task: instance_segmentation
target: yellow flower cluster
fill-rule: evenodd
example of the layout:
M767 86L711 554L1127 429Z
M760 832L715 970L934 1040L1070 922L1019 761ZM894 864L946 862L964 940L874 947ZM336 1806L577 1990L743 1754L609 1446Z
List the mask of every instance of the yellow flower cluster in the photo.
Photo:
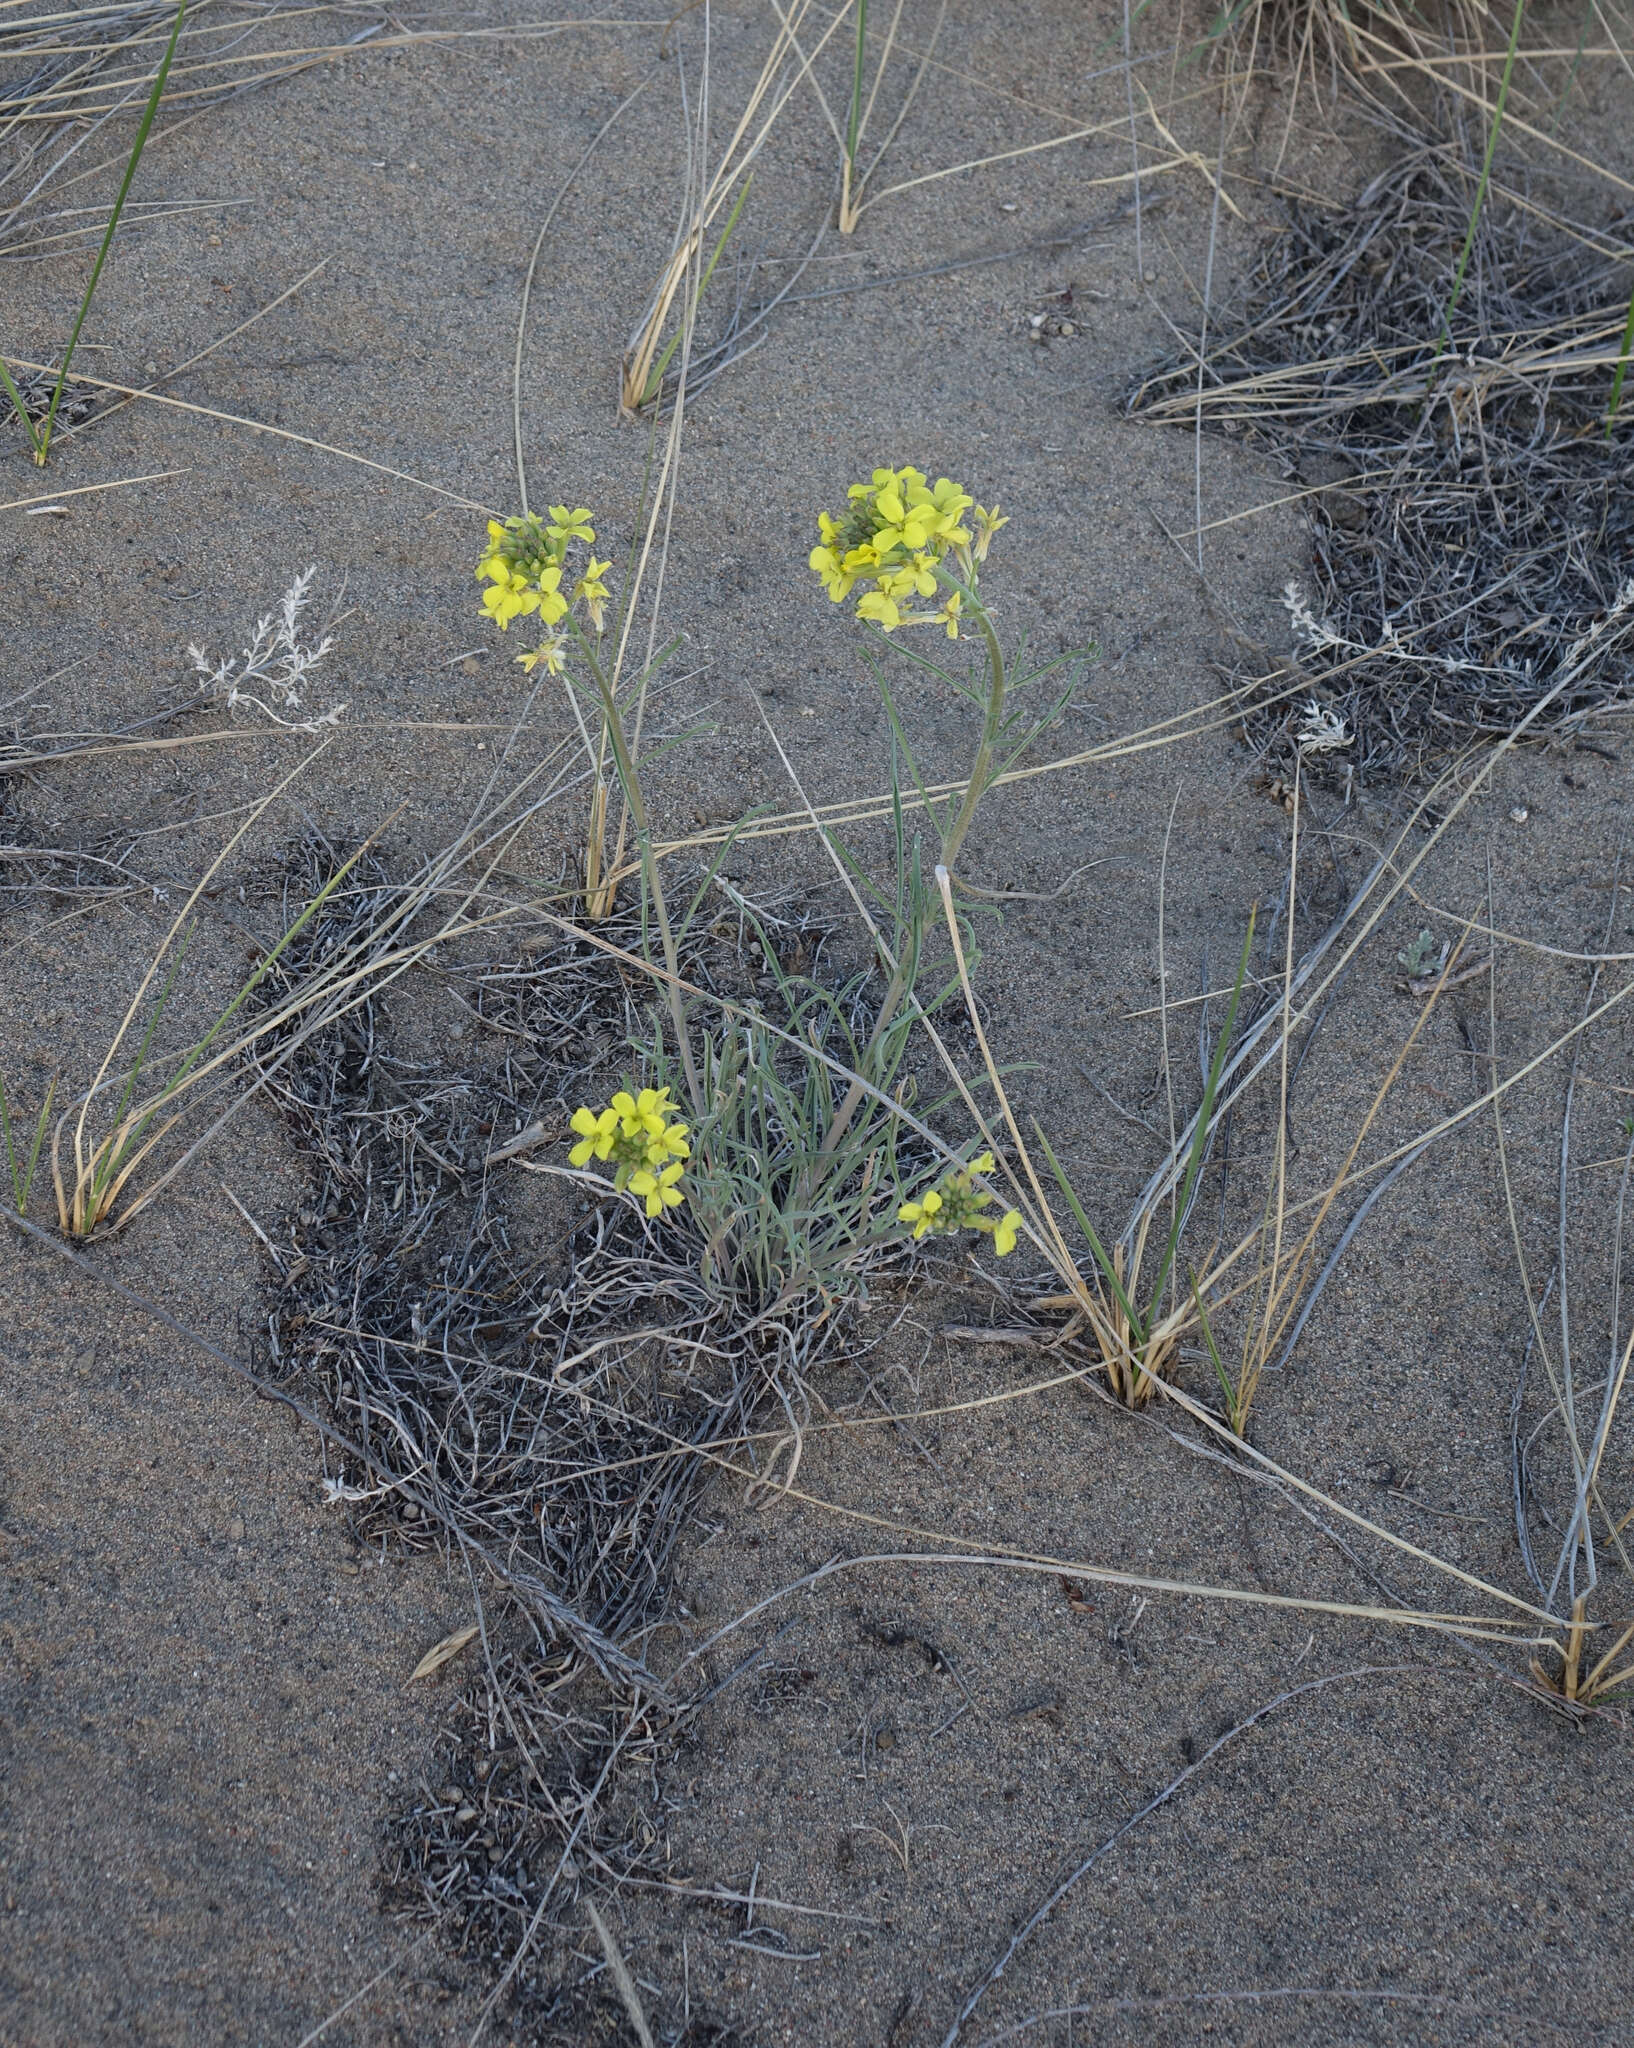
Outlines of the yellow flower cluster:
M838 518L819 513L820 544L810 552L809 563L835 603L845 600L859 583L867 586L857 603L856 614L888 632L905 625L940 625L956 640L961 622L962 598L955 590L935 612L910 612L902 607L934 596L940 587L935 567L952 550L968 583L1004 519L974 503L970 494L944 476L931 485L923 473L911 467L875 469L871 482L850 486L848 510ZM975 534L962 523L965 512L974 508Z
M571 1128L581 1139L569 1152L573 1166L584 1167L592 1157L615 1165L615 1186L643 1198L649 1219L681 1205L685 1196L678 1185L690 1154L687 1125L670 1119L676 1106L671 1102L668 1089L643 1088L637 1096L621 1090L603 1110L580 1106L571 1119Z
M992 1154L983 1152L964 1168L946 1176L920 1198L903 1203L898 1210L898 1221L911 1226L915 1241L929 1234L952 1234L967 1228L993 1235L995 1253L1002 1257L1014 1249L1022 1219L1019 1211L1011 1209L998 1219L982 1213L994 1197L974 1185L973 1175L993 1173L995 1164Z
M481 600L485 614L504 631L515 618L537 614L545 627L554 629L581 600L595 632L603 631L609 591L603 579L611 561L598 561L592 553L596 535L588 508L550 507L548 521L533 513L487 523L488 540L474 573L486 586ZM550 674L560 674L567 642L552 630L533 653L518 658L529 672L542 661ZM577 541L591 551L584 574L566 584L568 549Z

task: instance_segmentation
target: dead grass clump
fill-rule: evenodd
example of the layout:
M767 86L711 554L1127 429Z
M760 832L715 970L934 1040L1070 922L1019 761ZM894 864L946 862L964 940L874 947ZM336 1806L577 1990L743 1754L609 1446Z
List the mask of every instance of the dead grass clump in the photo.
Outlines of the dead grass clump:
M1291 205L1288 229L1267 247L1236 325L1205 350L1141 383L1130 409L1151 421L1252 436L1306 492L1312 543L1309 583L1286 592L1298 657L1322 714L1345 721L1351 745L1300 749L1309 703L1266 706L1248 720L1254 742L1285 760L1303 750L1308 774L1336 786L1386 775L1424 775L1472 735L1501 738L1576 665L1536 736L1571 734L1634 703L1634 618L1618 601L1634 560L1634 439L1627 422L1607 423L1629 288L1622 229L1575 243L1541 229L1536 212L1492 194L1472 223L1470 179L1434 144L1408 151L1342 214Z
M28 435L30 428L42 425L49 414L56 379L54 373L43 371L22 372L14 380L17 397L23 402L21 416L9 393L0 390L0 432L20 424ZM56 422L63 426L80 423L95 410L100 393L69 378L57 407Z
M384 1894L395 1911L436 1924L457 1950L500 1972L493 1997L523 1998L532 2024L588 2010L550 1962L557 1934L579 1929L587 1890L665 1876L661 1818L646 1791L688 1710L646 1666L647 1647L670 1622L670 1562L719 1441L752 1444L757 1416L771 1410L774 1461L800 1438L804 1381L836 1346L845 1322L827 1303L746 1301L721 1283L689 1210L654 1224L604 1180L526 1158L566 1120L567 1088L598 1086L649 1022L653 988L613 951L563 938L527 961L483 961L450 974L501 1048L495 1070L463 1074L398 1055L377 994L298 1043L285 1023L254 1036L247 1057L311 1163L313 1189L289 1246L269 1246L281 1285L266 1327L274 1375L322 1407L364 1458L328 1471L325 1484L361 1546L446 1542L470 1575L482 1667L449 1727L433 1774L390 1822ZM299 863L286 909L300 929L267 977L270 1016L291 1018L389 912L397 890L372 852L302 925L299 898L322 889L328 855L315 847ZM795 905L770 920L745 899L725 898L712 924L694 923L690 967L754 985L772 930L816 954L826 932Z

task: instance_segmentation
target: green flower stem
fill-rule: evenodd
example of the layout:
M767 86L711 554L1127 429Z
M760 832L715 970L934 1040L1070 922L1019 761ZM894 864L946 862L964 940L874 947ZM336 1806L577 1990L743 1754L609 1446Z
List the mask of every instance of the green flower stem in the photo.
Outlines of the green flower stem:
M695 1118L703 1119L707 1101L694 1063L680 989L679 955L668 916L659 866L654 855L649 817L633 759L629 752L614 694L595 647L572 617L570 627L585 656L600 695L605 730L610 741L641 850L643 869L652 897L667 968L666 991Z
M975 579L967 586L938 564L936 575L965 599L983 634L987 649L991 677L981 737L960 810L942 840L942 865L950 871L990 781L993 758L1003 721L1007 677L1002 650L989 615L976 592ZM834 1152L860 1106L865 1091L862 1079L854 1079L834 1116L811 1169L807 1195L820 1183ZM865 1069L909 990L910 976L904 962L898 961L859 1065Z
M976 593L974 585L966 586L939 564L936 575L968 602L982 632L987 648L991 676L982 736L959 812L943 839L941 864L951 870L991 778L993 756L1002 726L1006 691L1006 674L1002 650L989 615Z
M856 31L852 90L842 171L842 189L839 211L839 227L842 234L850 234L856 226L856 215L853 209L853 185L860 134L861 101L867 30L867 0L854 0L856 11Z

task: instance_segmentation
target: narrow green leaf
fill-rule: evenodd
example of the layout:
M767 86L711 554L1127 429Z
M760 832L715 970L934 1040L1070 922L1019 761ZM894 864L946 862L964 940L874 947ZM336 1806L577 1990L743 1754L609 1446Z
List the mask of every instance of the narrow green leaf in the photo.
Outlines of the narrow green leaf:
M1215 1050L1197 1119L1186 1172L1163 1258L1150 1298L1155 1308L1159 1303L1176 1254L1179 1237L1188 1213L1192 1191L1200 1169L1212 1118L1212 1111L1231 1037L1249 962L1257 912L1251 911L1238 969L1224 1025Z
M42 430L35 438L36 462L43 467L47 457L54 421L69 369L105 263L131 185L157 111L185 17L187 0L179 0L174 26L137 131L119 191L68 341Z
M1130 1327L1137 1351L1143 1349L1146 1341L1146 1327L1117 1274L1115 1268L1063 1171L1040 1125L1034 1118L1034 1128L1056 1179L1092 1252Z

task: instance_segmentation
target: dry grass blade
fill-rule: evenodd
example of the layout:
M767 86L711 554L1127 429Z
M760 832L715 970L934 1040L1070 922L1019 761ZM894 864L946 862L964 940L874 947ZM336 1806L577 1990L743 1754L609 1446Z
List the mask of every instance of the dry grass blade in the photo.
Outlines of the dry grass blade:
M812 65L848 17L856 0L844 0L808 52L798 43L798 33L812 13L814 0L793 0L787 11L776 10L778 27L743 108L712 170L697 157L708 132L700 125L697 147L692 150L693 177L671 252L655 284L646 310L629 339L622 366L621 403L632 414L650 402L665 332L689 278L701 274L706 239L741 198L742 187L792 96L812 74ZM704 91L708 89L706 52Z

